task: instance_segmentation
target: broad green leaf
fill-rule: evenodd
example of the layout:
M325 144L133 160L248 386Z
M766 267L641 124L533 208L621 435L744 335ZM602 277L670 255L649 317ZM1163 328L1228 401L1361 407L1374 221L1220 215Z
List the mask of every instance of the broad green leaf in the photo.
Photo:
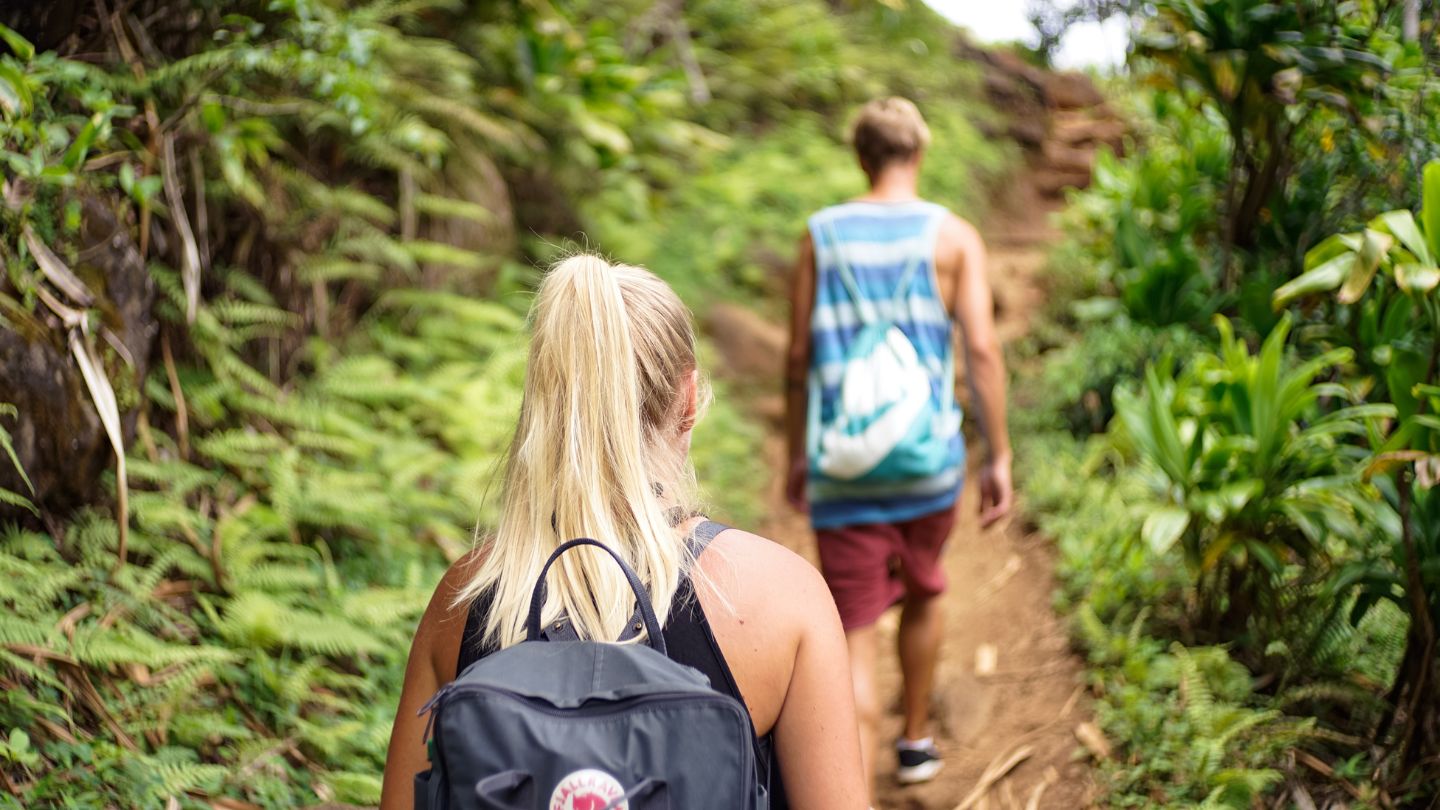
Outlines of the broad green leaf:
M1440 282L1440 266L1414 263L1404 263L1396 266L1395 271L1396 284L1404 291L1415 293L1426 293L1435 288Z
M1167 392L1161 382L1155 366L1147 368L1147 392L1146 403L1150 434L1154 443L1154 460L1176 484L1188 485L1190 476L1184 462L1187 454L1179 436L1179 427L1171 409L1173 394Z
M1312 293L1330 291L1341 285L1354 261L1355 254L1347 251L1332 258L1278 288L1273 295L1273 302L1276 309L1280 309L1295 299Z
M1334 234L1322 241L1306 253L1304 267L1306 271L1312 270L1336 257L1352 251L1355 247L1347 242L1346 234Z
M1283 572L1283 565L1275 550L1261 540L1247 540L1244 544L1247 551L1265 568L1273 574L1279 574Z
M85 160L91 146L94 142L104 119L102 113L96 113L87 122L66 151L61 163L71 171L77 170Z
M2 111L7 115L17 115L20 111L20 99L11 82L2 75L0 75L0 111Z
M1417 450L1398 450L1379 454L1374 457L1364 471L1363 476L1367 479L1411 463L1439 457Z
M1183 534L1190 522L1190 513L1182 507L1171 505L1158 507L1148 515L1143 524L1141 534L1148 547L1157 554L1162 554L1168 551Z
M1394 405L1387 403L1369 403L1342 408L1332 412L1314 421L1313 425L1319 426L1348 420L1381 419L1393 419L1397 417L1398 413Z
M1372 229L1366 229L1361 250L1357 253L1337 297L1341 303L1352 304L1359 300L1368 288L1386 254L1394 242L1394 236Z
M14 30L0 24L0 40L4 41L16 56L23 62L29 62L34 58L35 52L34 45Z
M1418 227L1413 214L1408 210L1402 209L1384 213L1375 218L1372 224L1380 226L1384 231L1396 237L1405 248L1411 252L1421 264L1432 264L1432 255L1425 237Z
M1432 431L1440 432L1440 417L1430 414L1420 414L1411 418L1411 423L1430 429Z
M22 508L37 516L40 514L37 508L30 500L19 494L7 489L0 488L0 504L7 504Z
M2 427L0 427L0 449L9 460L32 496L35 494L34 486L22 465L14 448L10 434Z
M632 143L622 129L583 109L576 113L574 120L583 136L590 142L604 147L617 154L629 154L632 150Z
M1440 160L1431 160L1423 169L1423 179L1421 220L1427 237L1432 256L1440 258Z
M0 62L0 107L9 115L28 113L34 102L27 76L10 64Z
M1239 512L1254 498L1262 493L1264 489L1263 482L1253 479L1228 484L1215 491L1212 496L1227 514L1234 514Z

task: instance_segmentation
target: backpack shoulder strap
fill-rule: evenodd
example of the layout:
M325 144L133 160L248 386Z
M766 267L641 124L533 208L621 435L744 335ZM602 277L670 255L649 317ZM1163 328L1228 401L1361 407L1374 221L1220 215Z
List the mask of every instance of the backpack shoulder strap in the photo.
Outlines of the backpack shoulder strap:
M773 734L768 734L763 737L758 736L747 711L746 716L751 732L752 749L757 767L757 779L765 789L767 796L773 791L774 756L774 747ZM693 559L697 559L719 534L733 527L706 518L693 529L686 543ZM714 651L723 658L717 645ZM707 634L712 632L706 629Z
M921 233L920 241L924 244L926 250L917 250L911 254L897 284L895 294L892 302L893 310L897 313L902 311L915 277L920 266L928 259L933 263L939 228L944 214L949 212L936 205L935 210L930 213Z
M858 315L863 323L873 323L876 319L871 302L864 298L859 289L856 277L845 257L840 240L832 219L826 217L819 226L825 237L825 242L833 254L835 269L852 301ZM817 261L818 268L818 245L816 245Z
M685 541L692 560L698 558L718 535L732 527L707 519L696 525ZM542 637L548 641L575 641L580 639L573 625L565 616L542 630ZM639 634L634 628L641 623L641 614L638 605L619 641L627 641Z
M733 527L707 519L697 525L692 531L686 542L692 559L698 558L714 540L717 535Z

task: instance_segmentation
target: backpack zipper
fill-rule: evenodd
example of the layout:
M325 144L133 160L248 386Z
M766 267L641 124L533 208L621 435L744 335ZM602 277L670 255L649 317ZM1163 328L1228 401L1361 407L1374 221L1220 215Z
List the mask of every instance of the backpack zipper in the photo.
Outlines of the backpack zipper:
M452 697L463 694L489 694L524 701L531 707L544 713L559 716L599 716L609 712L625 710L638 704L684 700L695 700L707 702L718 702L739 715L739 709L733 699L720 693L708 694L678 691L655 692L611 700L603 699L599 701L604 706L591 706L585 705L569 708L561 708L546 704L543 699L500 687L451 682L440 689L416 714L430 714L427 724L427 734L433 725L436 714L446 701Z
M424 739L429 744L432 740L433 727L439 711L450 697L462 694L485 694L499 696L525 702L543 713L555 716L576 716L576 712L588 708L584 706L568 709L564 709L542 704L544 700L499 687L469 684L462 684L452 681L444 686L423 705L417 714L428 714ZM692 700L717 703L741 719L746 729L750 728L748 714L734 699L717 692L712 695L673 691L646 694L634 697L604 702L603 710L585 713L579 716L592 717L629 709L639 704L673 702ZM444 759L442 737L435 735L433 740L432 772ZM750 781L754 781L753 756L742 758L752 766L745 768L752 773ZM753 742L753 733L747 731L746 737Z

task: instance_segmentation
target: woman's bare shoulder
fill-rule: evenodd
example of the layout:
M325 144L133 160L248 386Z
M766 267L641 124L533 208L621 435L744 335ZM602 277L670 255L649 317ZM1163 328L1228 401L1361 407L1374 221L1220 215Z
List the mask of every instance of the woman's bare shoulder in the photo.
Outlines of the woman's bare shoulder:
M713 552L702 556L700 564L702 570L742 614L763 610L773 617L785 617L802 622L820 612L834 612L833 600L819 572L811 562L778 542L741 529L729 529L716 536L712 546Z
M453 679L466 624L469 602L459 602L459 596L472 579L483 557L483 551L477 548L467 553L452 563L440 580L422 617L415 638L415 647L429 659L441 683Z

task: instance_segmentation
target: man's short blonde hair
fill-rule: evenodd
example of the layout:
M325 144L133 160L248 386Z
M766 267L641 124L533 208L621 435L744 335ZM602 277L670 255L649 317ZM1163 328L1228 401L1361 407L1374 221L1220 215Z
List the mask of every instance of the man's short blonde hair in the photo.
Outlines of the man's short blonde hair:
M892 163L911 159L929 145L931 138L929 129L915 104L907 99L893 96L871 101L862 107L852 127L851 141L865 172L873 176Z

